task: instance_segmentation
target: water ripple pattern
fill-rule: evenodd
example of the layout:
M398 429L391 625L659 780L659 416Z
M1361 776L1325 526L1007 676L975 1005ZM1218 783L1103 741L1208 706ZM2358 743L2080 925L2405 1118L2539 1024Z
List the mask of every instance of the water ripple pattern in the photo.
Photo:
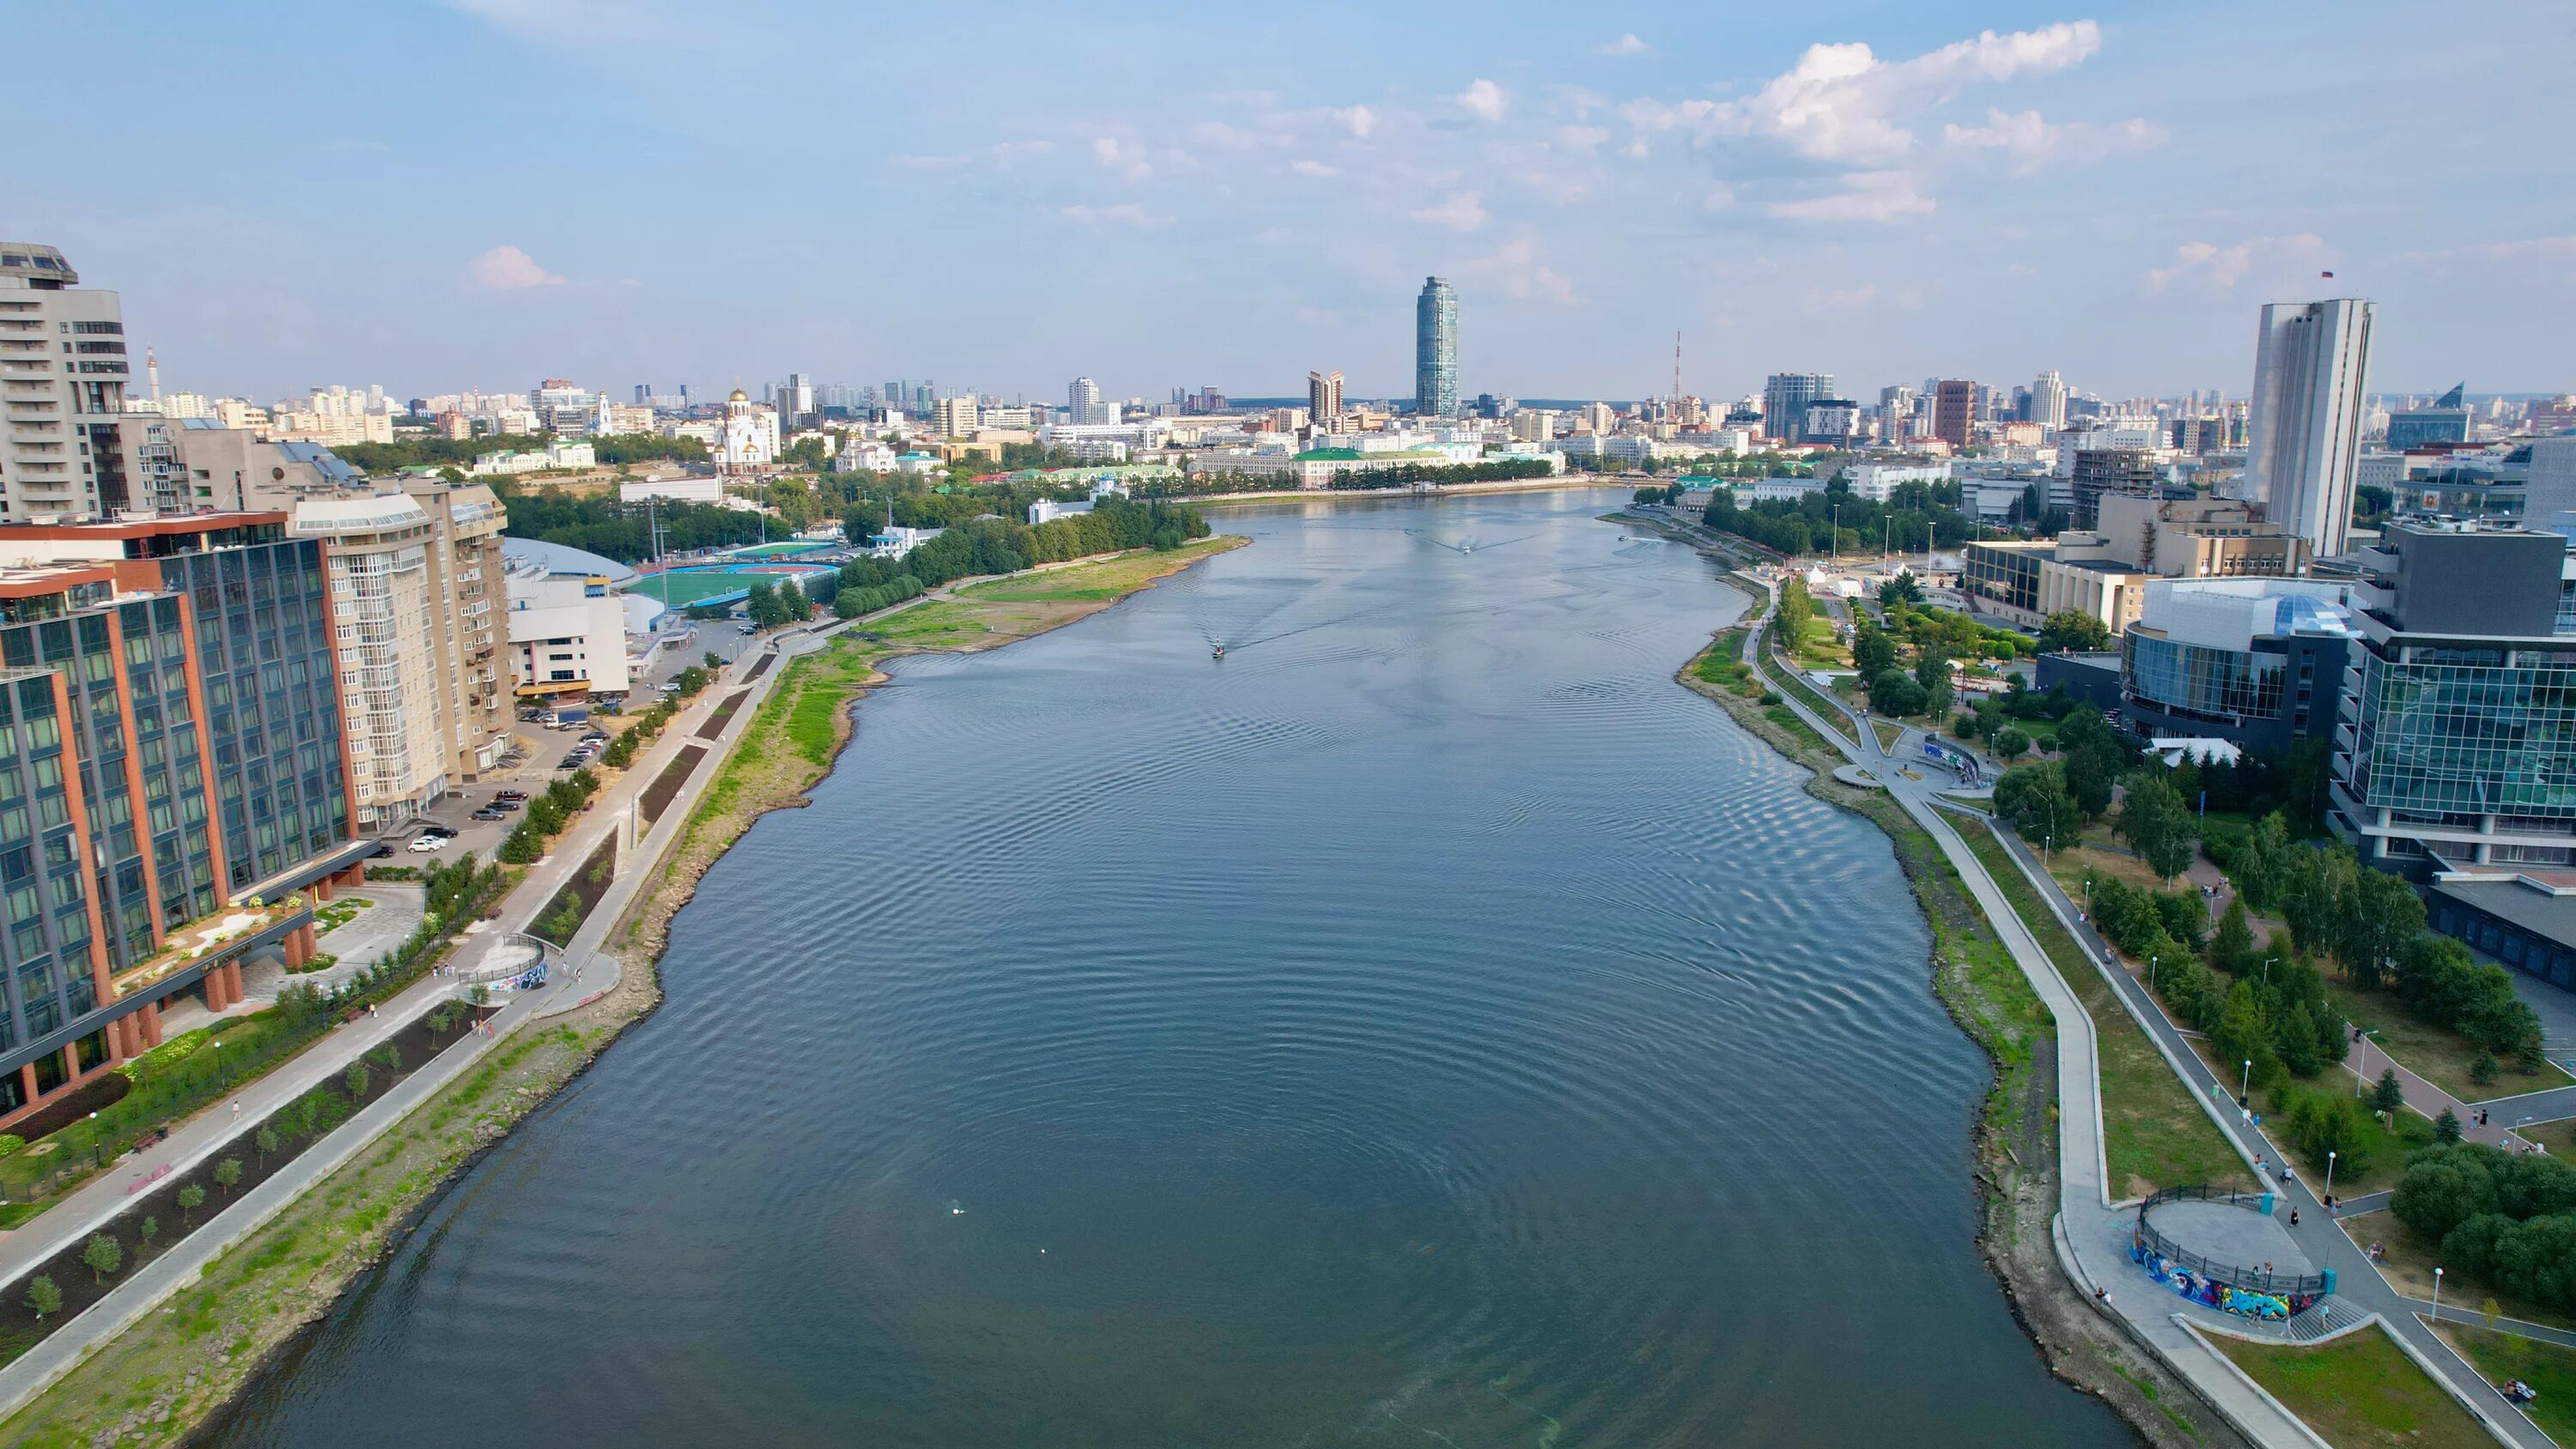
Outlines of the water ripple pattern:
M987 655L902 661L811 808L771 815L723 860L673 925L662 1009L459 1182L210 1437L219 1445L1351 1446L2098 1445L2130 1442L2106 1411L2050 1380L1975 1254L1969 1128L1989 1073L1927 992L1927 939L1883 836L1801 793L1798 774L1669 677L1743 602L1690 552L1596 520L1608 499L1573 494L1246 509L1219 517L1257 540L1076 626Z

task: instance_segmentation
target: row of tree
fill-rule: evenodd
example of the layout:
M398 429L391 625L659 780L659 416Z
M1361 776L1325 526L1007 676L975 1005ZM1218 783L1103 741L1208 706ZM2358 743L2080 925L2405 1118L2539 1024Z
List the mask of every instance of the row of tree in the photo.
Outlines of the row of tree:
M1823 488L1794 499L1759 500L1739 509L1730 489L1716 488L1701 518L1708 528L1748 539L1782 554L1877 551L1882 545L1900 552L1922 551L1928 547L1955 548L1976 534L1974 522L1958 509L1958 485L1911 483L1898 486L1884 503L1858 497L1838 478Z
M2390 1204L2395 1215L2424 1240L2439 1244L2441 1261L2453 1271L2471 1274L2533 1305L2564 1312L2576 1309L2576 1168L2542 1154L2512 1154L2484 1144L2453 1142L2419 1150L2411 1156Z

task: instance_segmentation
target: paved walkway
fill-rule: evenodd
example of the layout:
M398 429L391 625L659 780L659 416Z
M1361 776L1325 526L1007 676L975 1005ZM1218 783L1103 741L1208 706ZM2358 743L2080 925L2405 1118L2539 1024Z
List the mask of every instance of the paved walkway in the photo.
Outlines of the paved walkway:
M627 907L784 671L774 665L762 675L689 781L621 870L543 989L514 995L493 1019L491 1033L470 1035L231 1205L0 1373L0 1419L5 1417L204 1270L222 1252L255 1230L526 1023L583 1005L616 985L622 968L597 947ZM312 1049L243 1088L233 1102L198 1115L149 1152L131 1155L0 1243L0 1291L127 1208L140 1187L199 1164L456 992L453 979L434 975L412 985L370 1017L333 1027ZM604 790L505 902L500 921L481 924L457 949L460 961L525 926L610 832L624 829L635 799L687 741L713 705L732 690L710 685L614 785ZM783 657L811 651L842 625L836 622L783 632L771 645Z
M1785 702L1851 760L1886 780L1890 795L1933 839L1985 913L2056 1023L2061 1189L2057 1240L2062 1261L2083 1292L2107 1289L2106 1310L2251 1439L2266 1446L2306 1446L2315 1441L2305 1427L2252 1388L2184 1328L2176 1313L2183 1301L2150 1282L2125 1256L2131 1208L2113 1206L2107 1189L2095 1029L2091 1017L1955 829L1933 781L1907 779L1878 746L1876 733L1836 701L1837 719L1820 718L1792 693ZM2373 1312L2432 1363L2456 1362L2324 1213L2304 1183L2274 1184L2287 1205L2304 1205L2302 1225L2289 1231L2312 1262L2338 1271L2337 1301L2347 1304L2356 1319ZM2107 963L2075 923L2075 910L2011 836L1997 832L2033 885L2085 947L2132 1015L2209 1109L2211 1100L2233 1101L2127 972ZM2450 1391L2511 1443L2543 1449L2551 1443L2485 1382L2469 1376L2445 1375ZM2258 1151L2269 1162L2285 1161L2278 1146L2212 1109L2209 1115L2251 1167ZM1744 657L1754 663L1766 629L1758 626L1745 634ZM2247 1321L2220 1316L2227 1327L2245 1333Z
M695 732L719 701L735 693L762 657L770 659L684 786L651 829L619 856L617 876L541 989L512 995L485 1033L469 1035L122 1283L117 1289L0 1371L0 1419L5 1419L84 1358L201 1274L207 1265L361 1150L526 1023L575 1009L614 988L623 967L599 946L636 896L783 674L785 660L818 649L842 629L942 598L983 579L968 577L858 620L825 620L780 631L741 656L673 719L614 784L602 789L506 900L498 919L473 926L455 954L460 963L527 926L611 832L628 830L637 799L687 745L711 745ZM378 1015L334 1027L293 1061L244 1086L234 1099L174 1128L170 1137L147 1152L130 1155L15 1233L0 1235L0 1291L125 1209L140 1188L200 1163L455 993L455 979L432 975L380 1006Z

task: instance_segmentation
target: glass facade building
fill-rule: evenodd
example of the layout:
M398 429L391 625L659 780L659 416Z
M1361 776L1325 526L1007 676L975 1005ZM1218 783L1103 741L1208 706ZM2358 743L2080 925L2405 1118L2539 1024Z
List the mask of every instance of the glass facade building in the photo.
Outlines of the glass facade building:
M2552 648L2509 645L2406 645L2388 654L2365 653L2351 719L2355 735L2350 787L2357 801L2427 824L2451 820L2469 829L2490 815L2563 821L2576 828L2576 640Z
M0 558L16 543L45 563L0 574L0 969L0 1118L95 1067L120 1060L157 1038L158 1004L204 976L161 977L120 990L120 976L154 961L171 932L258 891L288 892L347 865L350 817L322 545L285 537L282 514L0 529Z
M1458 412L1457 354L1457 303L1455 293L1445 278L1428 277L1417 300L1416 413L1426 417L1455 418Z
M2554 533L2396 525L2360 557L2362 577L2353 590L2359 636L2344 680L2328 820L2372 865L2445 879L2523 868L2576 864L2576 637L2557 634L2567 542Z

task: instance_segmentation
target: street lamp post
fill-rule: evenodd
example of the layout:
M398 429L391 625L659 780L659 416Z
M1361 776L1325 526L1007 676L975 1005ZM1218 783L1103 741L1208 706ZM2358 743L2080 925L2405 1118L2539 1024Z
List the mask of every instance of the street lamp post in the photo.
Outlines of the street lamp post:
M2266 959L2264 966L2263 983L2268 989L2268 972L2271 965L2277 963L2277 956Z
M2325 1202L2331 1207L2332 1196L2331 1192L2337 1154L2336 1150L2330 1149L2328 1155L2328 1169L2325 1180Z
M220 1052L222 1041L219 1036L210 1038L210 1048L213 1052L219 1069L220 1089L228 1091L228 1069L224 1065Z
M2437 1324L2439 1320L2441 1285L2445 1271L2444 1267L2436 1267L2434 1274L2435 1279L2432 1317Z
M2151 994L2155 993L2157 982L2157 966L2158 958L2152 954L2150 960L2151 971L2150 982Z
M2250 1072L2251 1062L2249 1058L2243 1062L2243 1072L2241 1077L2240 1094L2240 1101L2246 1101L2250 1095Z
M96 1123L98 1115L97 1111L90 1111L87 1116L92 1129L93 1139L94 1163L103 1169L103 1145L96 1136Z

